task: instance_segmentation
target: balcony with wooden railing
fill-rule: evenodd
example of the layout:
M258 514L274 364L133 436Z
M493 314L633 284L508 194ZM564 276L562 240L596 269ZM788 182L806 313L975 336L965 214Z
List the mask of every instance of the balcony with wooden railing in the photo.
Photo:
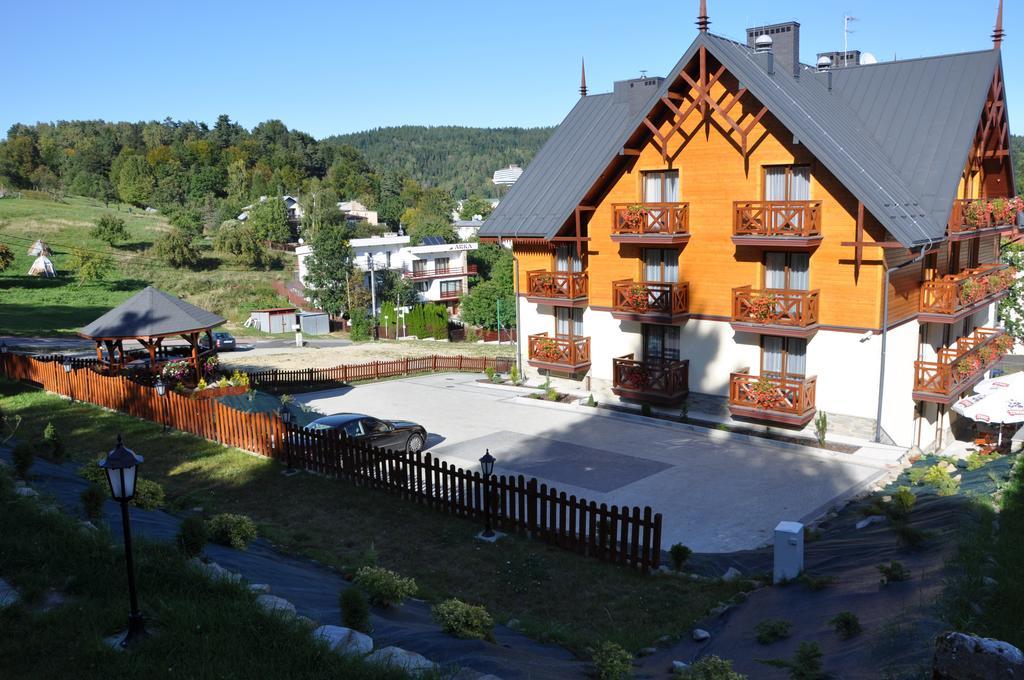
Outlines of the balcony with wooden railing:
M786 247L809 248L817 246L821 240L821 201L808 201L740 201L734 202L733 242L738 245L748 245L770 247Z
M987 370L1013 348L1013 339L1001 328L978 328L969 335L958 339L954 345L939 350L935 361L916 361L913 399L948 404L957 400L962 393L979 381Z
M765 333L782 336L808 338L816 332L819 322L819 290L808 291L784 289L767 289L755 290L750 286L733 288L732 326L735 330L743 332Z
M465 291L461 286L456 288L442 289L439 295L439 300L456 300L462 297Z
M613 383L612 392L627 399L664 404L675 404L685 398L688 392L688 360L665 360L643 361L635 360L633 353L621 357L613 358Z
M473 275L477 275L477 265L469 265L465 267L443 267L407 269L403 271L403 277L415 280L421 280L433 278L449 277Z
M1018 227L1021 211L1024 211L1024 200L1020 196L1010 198L980 199L958 199L954 201L947 229L950 240L961 240L977 236L979 231L991 230L995 232L1010 231Z
M683 246L689 239L689 216L688 203L666 203L613 204L612 240L616 242L656 246Z
M751 375L748 368L730 375L729 408L732 416L799 426L804 426L814 418L815 409L816 377L781 376L773 375Z
M1000 263L990 263L922 283L920 295L919 320L923 322L954 323L988 305L1005 297L1016 276L1016 269Z
M688 304L688 283L636 282L628 279L613 282L612 315L614 319L656 323L676 323L686 319L689 313Z
M568 373L578 373L590 367L590 338L585 336L551 336L545 333L528 336L528 361L531 366L557 372Z
M535 270L527 272L527 298L530 302L560 306L586 306L588 298L588 276L586 272L548 271L544 270Z

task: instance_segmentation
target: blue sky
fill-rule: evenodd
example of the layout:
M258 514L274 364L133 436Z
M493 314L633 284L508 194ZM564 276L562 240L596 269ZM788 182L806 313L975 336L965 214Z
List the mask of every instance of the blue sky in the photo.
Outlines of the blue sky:
M447 1L226 2L181 0L168 3L51 0L42 4L15 2L5 7L2 28L6 83L0 101L0 136L13 124L66 119L148 120L168 117L212 122L222 112L248 127L274 117L318 137L376 127L405 124L455 124L481 126L532 126L557 124L577 98L580 57L586 56L590 92L607 91L615 79L666 73L693 39L698 0L632 2L610 1L513 0L468 3ZM848 46L873 53L881 60L990 48L996 0L788 0L782 4L751 0L708 0L713 32L742 40L746 26L795 19L801 23L802 60L813 61L816 52L842 48L843 13L856 16ZM1010 1L1004 17L1004 63L1008 71L1008 101L1011 114L1024 104L1024 18Z

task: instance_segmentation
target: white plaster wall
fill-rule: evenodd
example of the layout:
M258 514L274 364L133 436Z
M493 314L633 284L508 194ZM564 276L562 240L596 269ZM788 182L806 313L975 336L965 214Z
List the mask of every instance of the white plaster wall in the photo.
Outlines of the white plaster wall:
M915 430L914 401L912 397L914 381L914 361L916 360L920 325L917 321L911 321L889 331L888 338L882 416L882 427L899 446L912 446ZM877 400L873 398L870 403L875 406ZM877 376L877 362L874 371ZM880 346L880 335L878 341Z
M758 374L760 366L760 347L758 334L736 333L728 322L720 321L690 319L682 326L681 341L682 357L689 360L689 388L694 392L724 396L728 396L730 374L748 367L752 374Z
M869 338L861 333L820 330L809 340L807 354L807 375L816 377L816 408L827 412L858 416L874 420L876 413L881 336L872 334ZM890 332L889 358L894 359L892 339ZM912 358L909 369L913 369Z
M591 337L591 357L592 365L590 373L594 381L600 381L603 386L610 388L613 377L613 359L632 353L636 358L642 355L642 328L640 323L615 320L609 311L599 311L588 308L584 313L584 326L586 334Z

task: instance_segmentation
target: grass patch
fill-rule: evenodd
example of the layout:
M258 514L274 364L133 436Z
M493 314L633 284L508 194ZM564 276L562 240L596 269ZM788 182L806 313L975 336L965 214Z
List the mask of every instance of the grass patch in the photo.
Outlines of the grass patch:
M405 677L403 673L374 667L330 652L326 646L313 641L305 625L263 612L243 586L207 580L186 564L173 546L139 541L134 545L141 608L149 626L159 633L141 642L130 654L110 650L101 640L125 628L128 608L122 550L112 547L107 531L85 532L66 516L41 512L38 502L15 498L10 478L0 472L0 574L22 592L25 602L0 612L0 678L69 678L105 680L112 678L231 678L258 677L380 679ZM65 603L44 612L39 606L51 588L65 596Z
M202 267L196 271L173 269L156 260L149 250L156 239L170 228L164 215L146 213L136 209L129 215L126 207L113 204L107 208L99 201L82 197L69 197L60 203L35 192L24 192L23 197L0 200L0 242L8 243L15 255L14 263L0 275L0 297L3 301L3 313L0 317L0 332L15 335L52 335L71 334L146 286L153 285L234 321L243 320L251 309L263 306L280 306L283 300L273 291L272 280L287 278L286 271L248 271L213 250L208 240L203 243ZM107 253L114 258L115 266L105 281L80 285L74 280L74 272L68 270L72 246ZM96 220L109 212L124 218L129 235L127 242L112 247L89 234ZM59 275L55 278L43 279L26 275L34 259L26 251L35 239L45 240L53 250L52 260Z
M719 602L729 599L745 587L743 583L699 582L668 576L644 576L632 569L609 565L537 542L511 535L492 545L473 539L481 526L401 499L395 495L361 488L342 481L306 474L283 477L280 464L181 433L161 434L161 426L80 403L70 403L26 386L0 380L0 406L6 414L24 418L20 436L30 439L38 435L50 420L63 433L69 458L80 461L97 458L101 451L112 447L119 431L131 448L147 458L139 474L162 483L169 507L181 509L203 506L207 514L226 512L248 515L258 524L260 534L291 552L312 557L348 573L364 563L371 548L378 565L415 579L420 597L436 603L453 597L485 607L499 623L516 617L523 631L538 639L560 643L580 653L606 639L632 651L653 644L659 637L687 629Z

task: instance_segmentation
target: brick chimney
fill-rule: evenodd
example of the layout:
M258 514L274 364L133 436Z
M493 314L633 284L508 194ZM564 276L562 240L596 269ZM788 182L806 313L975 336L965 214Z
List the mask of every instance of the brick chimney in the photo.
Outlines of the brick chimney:
M772 48L776 68L792 75L797 75L800 63L799 48L799 33L800 23L793 21L781 23L747 28L747 46L754 49L756 38L761 35L768 35L773 39Z

